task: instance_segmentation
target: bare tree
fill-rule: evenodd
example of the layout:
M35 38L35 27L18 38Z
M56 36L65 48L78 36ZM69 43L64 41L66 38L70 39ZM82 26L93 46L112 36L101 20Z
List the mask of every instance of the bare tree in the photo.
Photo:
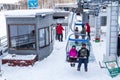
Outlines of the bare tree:
M27 9L27 0L21 0L17 3L19 3L22 9Z
M54 7L56 3L71 3L76 1L74 0L38 0L39 8L53 8ZM20 0L19 3L20 4L22 9L28 9L28 2L27 1L29 0Z

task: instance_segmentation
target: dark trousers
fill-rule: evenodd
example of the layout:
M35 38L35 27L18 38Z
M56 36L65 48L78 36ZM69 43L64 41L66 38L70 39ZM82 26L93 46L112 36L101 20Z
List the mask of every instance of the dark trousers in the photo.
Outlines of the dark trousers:
M117 49L117 56L120 57L120 49Z
M63 34L58 34L58 39L59 41L63 41Z
M75 35L75 38L76 40L79 39L79 35ZM78 44L78 41L75 41L75 44Z
M90 32L87 32L88 38L90 41Z
M85 39L85 35L80 36L83 38L81 39Z
M84 65L84 69L87 70L88 63L88 59L81 59L80 57L78 65L79 70L81 67L82 62Z
M56 40L58 40L58 33L56 33L56 37L55 35Z

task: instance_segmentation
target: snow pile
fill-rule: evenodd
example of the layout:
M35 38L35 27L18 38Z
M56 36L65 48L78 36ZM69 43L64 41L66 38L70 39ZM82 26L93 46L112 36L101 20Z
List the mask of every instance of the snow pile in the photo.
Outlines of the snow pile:
M7 59L20 60L31 60L35 59L36 55L27 55L25 56L21 55L9 54L4 57L3 58L3 59Z

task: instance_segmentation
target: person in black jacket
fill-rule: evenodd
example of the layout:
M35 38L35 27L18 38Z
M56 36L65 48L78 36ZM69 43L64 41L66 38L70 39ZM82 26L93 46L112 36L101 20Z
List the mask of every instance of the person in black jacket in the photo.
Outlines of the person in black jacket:
M75 29L75 39L79 39L79 30L77 26ZM78 41L75 41L75 44L78 44Z
M86 30L83 24L82 26L81 35L82 39L85 39L86 34Z
M89 55L89 51L86 47L86 45L87 44L83 43L81 48L78 52L79 63L78 64L77 70L80 71L81 64L84 63L84 68L87 73L88 69L87 67L88 65L88 60L90 53Z
M119 58L120 54L120 35L119 33L118 38L117 49L117 55Z

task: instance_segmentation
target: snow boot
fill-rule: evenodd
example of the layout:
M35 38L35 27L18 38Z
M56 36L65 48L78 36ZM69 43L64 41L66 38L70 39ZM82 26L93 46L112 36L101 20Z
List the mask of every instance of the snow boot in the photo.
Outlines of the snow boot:
M75 63L73 63L73 67L75 67Z
M77 71L80 71L80 68L77 68Z
M86 72L89 70L85 69L85 73Z
M72 67L73 66L71 62L70 66Z

